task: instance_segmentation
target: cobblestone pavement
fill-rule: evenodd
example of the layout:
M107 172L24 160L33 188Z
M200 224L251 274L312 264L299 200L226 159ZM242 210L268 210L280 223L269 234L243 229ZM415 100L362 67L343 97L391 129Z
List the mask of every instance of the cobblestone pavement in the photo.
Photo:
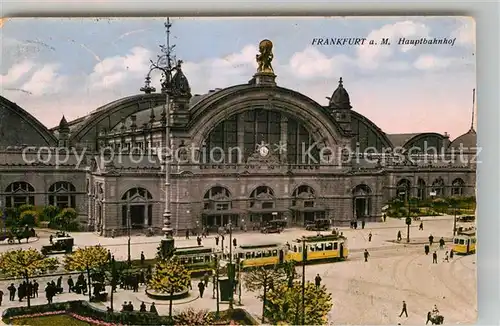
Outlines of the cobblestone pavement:
M438 250L439 264L432 264L432 257L424 255L423 244L431 233L437 241L441 237L452 238L453 218L447 217L438 218L424 218L424 231L417 230L419 222L415 222L410 232L411 243L406 245L406 227L403 220L388 219L386 223L368 223L364 230L340 229L348 238L351 254L348 261L337 263L306 266L306 279L313 280L316 274L320 274L325 285L332 294L334 305L328 317L331 324L424 324L427 312L436 304L445 318L445 324L473 324L477 314L476 291L476 255L466 256L456 256L449 262L443 262L444 250ZM108 247L120 259L127 259L127 238L100 238L92 234L73 234L77 246L90 245L99 243ZM302 235L316 233L295 229L289 229L280 234L265 235L258 233L235 233L238 244L275 241L282 242L289 241ZM189 308L216 310L216 301L212 296L213 288L211 282L206 290L203 298L198 298L197 281L193 279L193 289L188 300L174 303L174 311ZM132 256L137 258L142 250L148 258L152 258L161 237L137 237L131 239ZM144 294L145 287L141 287L138 293L119 289L114 298L115 310L120 308L123 301L132 301L136 310L143 300L148 306L153 301ZM257 293L248 293L243 289L241 300L244 308L257 317L262 313L262 304L256 297ZM26 303L9 302L6 288L12 281L0 281L0 287L5 293L2 308ZM64 293L57 296L54 301L66 301L86 297L82 295ZM39 241L13 247L40 247L47 241L41 232ZM187 240L177 236L176 247L195 245L195 238ZM168 314L168 302L155 301L160 314ZM403 299L408 305L408 318L399 316ZM369 261L365 263L362 257L362 252L366 247L371 253ZM400 243L388 242L395 240L398 229L402 234L404 240ZM204 245L215 246L215 240L211 236L204 240ZM39 299L34 299L32 304L46 303L45 297L42 292ZM227 304L220 303L220 310L227 310ZM39 278L42 288L46 283L46 278ZM373 235L372 241L368 243L368 235L371 231ZM8 246L0 246L0 251L6 250ZM234 301L238 304L238 294ZM109 306L109 301L101 307Z

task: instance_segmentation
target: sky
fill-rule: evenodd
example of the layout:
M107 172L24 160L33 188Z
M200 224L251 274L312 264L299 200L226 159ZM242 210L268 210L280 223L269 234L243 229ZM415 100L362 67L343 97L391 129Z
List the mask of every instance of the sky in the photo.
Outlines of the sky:
M475 37L475 24L472 18L460 17L331 17L291 18L172 18L171 41L176 45L174 51L177 58L183 60L183 70L189 81L193 94L203 94L212 89L247 83L256 71L255 57L261 39L270 39L274 45L273 65L278 85L298 91L323 105L327 104L341 77L350 96L353 109L370 119L386 133L447 132L453 140L470 129L473 103L473 90L476 86ZM68 19L54 18L22 19L7 20L0 29L1 55L0 59L1 95L24 108L49 128L56 126L64 114L69 121L78 118L114 100L139 93L149 69L150 59L155 59L159 53L159 44L165 44L164 18ZM389 38L391 45L340 46L311 44L314 38L341 38L345 37L374 39L378 44L382 38ZM454 45L397 45L400 37L408 39L441 38L456 39ZM160 90L160 75L152 74L153 85Z

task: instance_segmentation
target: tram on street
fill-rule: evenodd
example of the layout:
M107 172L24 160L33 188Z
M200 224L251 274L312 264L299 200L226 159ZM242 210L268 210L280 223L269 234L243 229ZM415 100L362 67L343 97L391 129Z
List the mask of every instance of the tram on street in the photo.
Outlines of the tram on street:
M236 258L239 258L241 262L243 268L254 267L266 266L270 266L278 264L283 262L285 258L286 246L282 244L278 243L262 243L264 244L246 245L242 245L235 250Z
M182 264L189 270L192 276L197 275L202 275L207 272L210 273L214 270L215 266L216 255L220 255L221 254L214 249L209 247L201 246L192 246L188 247L181 247L175 248L174 257L177 257Z
M453 249L454 253L459 254L466 255L470 254L475 253L476 249L476 244L477 240L476 235L476 229L469 230L459 231L453 240Z
M302 249L306 248L306 255L305 259L307 263L313 262L324 261L344 260L348 258L347 238L340 235L333 234L329 235L321 235L305 237L296 240L291 244L289 245L289 249L287 253L287 260L292 260L300 263L303 259Z

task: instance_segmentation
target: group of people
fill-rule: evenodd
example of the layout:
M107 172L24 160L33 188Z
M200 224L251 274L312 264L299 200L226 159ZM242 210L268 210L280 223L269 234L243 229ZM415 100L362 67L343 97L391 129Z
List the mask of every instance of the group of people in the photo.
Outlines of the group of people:
M9 293L9 301L16 301L16 294L17 292L17 297L20 303L26 298L38 298L40 284L35 280L27 282L25 281L19 284L17 288L13 282L7 289ZM58 294L64 292L61 286L62 278L63 277L59 277L56 282L52 280L48 282L45 288L45 292L48 303L53 303L53 297ZM0 302L0 306L1 304L3 295L3 291L1 291Z
M84 277L83 273L80 273L77 279L76 284L73 279L70 275L67 281L68 288L68 292L73 292L79 294L83 294L85 295L87 293L88 289L87 279Z
M357 229L358 227L358 222L356 219L355 221L351 221L350 224L350 228L353 229ZM361 228L364 229L365 227L365 220L362 220L361 223Z
M131 301L130 300L127 304L126 300L122 305L121 313L122 312L132 312L134 311L134 307ZM153 302L150 307L149 312L151 313L158 314L158 312L156 308L155 303ZM146 305L143 301L140 306L139 312L144 312L142 313L148 312L147 309Z

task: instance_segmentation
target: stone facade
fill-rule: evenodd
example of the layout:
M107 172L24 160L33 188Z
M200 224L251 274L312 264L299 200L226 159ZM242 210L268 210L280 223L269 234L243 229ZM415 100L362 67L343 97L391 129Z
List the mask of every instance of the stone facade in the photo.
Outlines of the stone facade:
M348 93L341 81L331 97L329 106L321 106L306 96L269 82L259 85L259 78L252 79L250 83L211 91L207 94L191 96L185 76L181 78L184 89L175 96L170 96L172 147L177 159L170 166L170 210L172 214L172 228L177 231L224 224L230 221L238 227L251 227L269 219L282 219L293 225L303 225L305 220L324 218L332 220L335 225L345 224L354 219L380 220L383 206L391 199L402 194L411 197L446 196L475 196L475 163L471 162L475 149L475 131L471 130L450 144L448 136L435 133L396 135L385 134L373 123L352 109ZM159 154L165 134L167 119L165 107L166 97L164 93L148 93L121 99L97 109L87 117L68 122L63 118L59 127L52 130L42 129L34 118L23 115L23 124L29 122L34 126L26 136L43 133L43 139L48 139L52 156L40 162L40 136L24 139L22 144L12 137L10 147L1 142L0 161L0 199L5 207L9 184L27 181L34 189L35 205L48 205L49 189L55 182L66 181L75 186L76 207L86 228L105 236L117 236L132 232L161 232L165 202L165 167ZM219 161L201 159L206 151L218 147L228 151L232 144L241 150L238 161L231 161L232 156L225 153ZM404 150L429 144L444 152L440 159L425 156L421 150L396 156L395 151L400 147ZM312 158L322 158L321 163L304 157L297 147L304 142L313 147ZM4 99L1 108L2 115L21 109ZM469 160L463 163L451 150L461 146ZM54 153L64 150L70 153L66 162L61 165ZM383 156L367 152L369 147L377 151L390 148L391 153ZM282 142L288 146L285 152L271 146ZM12 132L0 120L0 129L4 133Z

